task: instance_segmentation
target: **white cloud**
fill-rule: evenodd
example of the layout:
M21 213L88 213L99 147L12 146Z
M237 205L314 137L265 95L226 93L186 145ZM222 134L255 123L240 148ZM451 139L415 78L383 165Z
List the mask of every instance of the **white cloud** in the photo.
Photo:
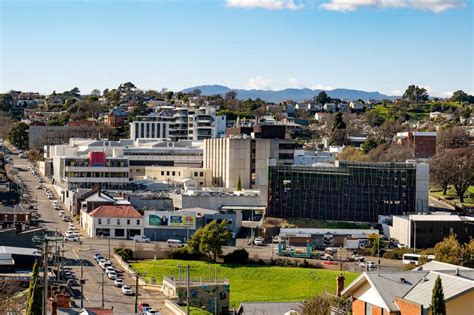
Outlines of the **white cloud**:
M261 76L256 76L258 77L250 78L247 83L247 88L252 89L256 89L271 90L271 83L272 83L271 79L265 78Z
M451 97L453 93L453 91L446 91L448 92L443 92L442 95L444 97Z
M347 12L354 11L361 7L391 8L411 8L431 11L437 13L452 9L463 7L465 6L465 0L329 0L328 2L321 4L321 8L328 10L331 10L343 12Z
M226 4L228 7L241 8L259 8L271 10L281 10L285 9L292 10L296 10L304 8L304 3L297 3L293 0L226 0Z
M398 89L397 89L390 91L388 94L391 96L401 96L405 93L404 92Z
M292 77L288 79L288 87L293 88L304 88L305 86L304 84L297 79L293 77Z

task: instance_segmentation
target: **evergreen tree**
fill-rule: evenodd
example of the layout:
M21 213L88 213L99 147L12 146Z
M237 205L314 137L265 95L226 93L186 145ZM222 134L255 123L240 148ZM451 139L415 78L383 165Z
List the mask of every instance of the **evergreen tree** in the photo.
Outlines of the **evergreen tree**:
M346 124L343 119L343 115L342 112L337 112L337 114L336 114L332 130L334 131L337 129L346 129Z
M38 262L36 261L33 267L32 274L27 295L27 304L26 315L42 315L42 286L40 285L38 267Z
M442 283L440 276L438 276L435 282L434 288L433 289L432 296L431 311L432 315L446 315L446 307L443 290Z
M236 190L239 191L243 190L242 189L241 182L241 179L239 175L238 181L236 186Z

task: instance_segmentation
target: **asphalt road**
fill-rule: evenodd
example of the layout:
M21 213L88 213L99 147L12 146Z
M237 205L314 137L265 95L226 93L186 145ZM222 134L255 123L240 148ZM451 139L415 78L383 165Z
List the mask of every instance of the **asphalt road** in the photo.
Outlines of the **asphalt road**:
M83 302L84 307L102 307L102 286L103 288L103 301L105 309L113 307L115 314L134 314L135 304L135 296L125 296L121 293L121 289L114 286L112 280L109 280L100 267L95 263L94 254L98 252L107 258L109 253L109 243L107 239L95 239L82 236L83 243L73 242L63 242L64 256L63 265L71 267L78 280L81 276L81 264L83 277L86 281L83 290L84 295ZM32 200L36 200L38 212L41 216L40 220L41 224L45 224L48 229L57 231L63 233L68 230L68 223L62 221L58 214L58 210L53 210L52 204L54 200L48 200L46 195L42 189L34 188L40 184L28 169L28 162L24 159L19 159L17 155L12 155L13 161L13 165L19 170L16 177L22 181L26 187L28 193L32 196ZM160 310L162 314L168 314L167 310L162 308L164 301L164 296L158 292L153 292L153 296L145 290L139 289L140 294L138 299L138 303L147 302L156 310ZM127 241L111 240L110 245L111 252L114 247L124 244L132 249L135 244L131 241ZM123 278L125 283L132 286L135 294L135 280L127 274L122 271L119 275ZM72 291L74 295L74 301L79 307L81 299L80 286L75 286ZM157 245L151 244L139 244L144 248ZM51 185L47 183L42 184L46 186L54 193ZM116 268L121 269L117 263L112 259ZM76 227L81 231L78 223L75 222Z

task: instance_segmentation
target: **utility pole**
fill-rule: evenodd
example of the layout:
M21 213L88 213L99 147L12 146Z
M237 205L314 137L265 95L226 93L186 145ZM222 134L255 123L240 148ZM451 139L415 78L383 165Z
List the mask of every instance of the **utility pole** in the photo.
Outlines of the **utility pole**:
M108 241L108 257L110 261L111 258L111 247L110 240L110 236L109 234Z
M139 287L139 275L138 271L135 275L136 277L136 281L135 285L136 289L135 292L136 290L135 297L135 313L138 313L138 303Z
M218 309L218 290L217 273L217 265L215 268L215 293L216 291L215 300L215 315L217 315L219 314Z
M186 315L190 315L190 267L188 262L186 269L186 288L187 292L186 299L187 302Z
M83 261L81 258L81 276L80 280L81 292L81 309L83 309L83 282L84 284L83 275Z
M102 309L104 309L104 272L102 272L101 275L101 287L102 303Z
M43 267L43 281L44 285L43 296L43 315L47 315L48 311L48 302L48 251L48 240L46 236L44 239L44 247L43 252L44 256L43 261L44 266Z

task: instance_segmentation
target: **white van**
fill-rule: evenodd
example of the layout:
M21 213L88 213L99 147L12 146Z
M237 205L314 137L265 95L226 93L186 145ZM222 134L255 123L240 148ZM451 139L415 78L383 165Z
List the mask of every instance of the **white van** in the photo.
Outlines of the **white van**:
M183 242L180 240L172 239L168 239L166 242L168 247L179 247L179 248L184 246Z
M135 242L142 243L149 243L150 241L150 239L149 238L142 235L136 235L131 239L135 241Z

